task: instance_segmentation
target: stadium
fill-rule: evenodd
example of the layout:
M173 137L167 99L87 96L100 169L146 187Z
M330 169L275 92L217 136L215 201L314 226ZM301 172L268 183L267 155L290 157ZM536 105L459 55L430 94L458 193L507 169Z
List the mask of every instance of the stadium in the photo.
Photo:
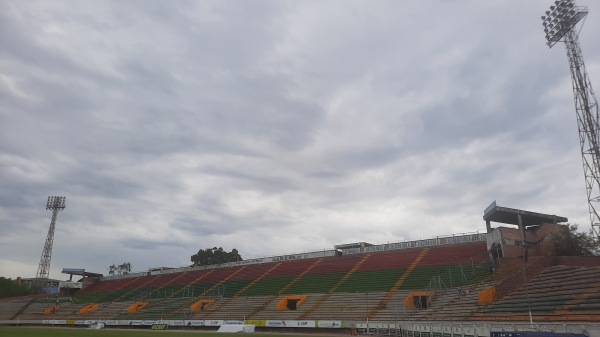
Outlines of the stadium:
M152 268L147 271L106 276L80 268L63 268L63 274L69 275L69 281L50 280L48 276L57 214L65 208L65 196L51 196L46 207L53 215L36 278L17 281L46 291L42 294L0 299L0 335L16 326L62 329L88 328L113 330L175 330L197 332L218 332L370 335L416 337L457 337L600 336L600 256L574 256L557 253L560 240L569 236L571 228L566 217L497 205L495 201L483 210L484 231L439 236L422 239L378 244L363 241L339 244L316 251L255 258L224 263L193 266ZM600 144L600 113L583 61L574 26L587 15L587 8L576 6L573 0L561 0L554 3L542 18L548 48L565 41L570 65L592 233L600 238Z
M483 213L488 233L473 233L378 245L362 242L338 245L329 250L245 260L218 265L160 269L125 275L104 276L75 269L64 269L64 273L81 276L79 282L62 282L59 294L3 299L0 303L0 322L5 325L88 326L96 323L106 327L153 328L242 331L248 326L258 330L286 332L315 332L332 331L350 334L365 334L415 336L486 336L499 331L547 331L594 336L600 332L600 257L561 257L552 254L552 235L566 229L564 217L504 207L492 203ZM493 229L495 222L503 225Z

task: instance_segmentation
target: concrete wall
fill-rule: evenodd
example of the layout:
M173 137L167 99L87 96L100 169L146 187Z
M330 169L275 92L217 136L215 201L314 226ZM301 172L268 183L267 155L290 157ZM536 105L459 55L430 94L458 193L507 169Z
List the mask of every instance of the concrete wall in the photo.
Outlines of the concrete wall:
M566 225L554 224L545 224L525 230L525 240L529 247L526 253L530 256L552 256L554 253L554 248L552 240L552 235L563 231L568 230ZM519 228L497 227L492 234L496 238L500 234L504 257L522 257L525 253L523 246L523 234Z

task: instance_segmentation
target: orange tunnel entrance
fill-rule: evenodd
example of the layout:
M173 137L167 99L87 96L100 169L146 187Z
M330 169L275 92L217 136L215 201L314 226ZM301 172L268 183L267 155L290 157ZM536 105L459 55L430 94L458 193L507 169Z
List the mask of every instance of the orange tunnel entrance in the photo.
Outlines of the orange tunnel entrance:
M292 295L290 296L286 296L278 302L277 306L277 310L280 311L295 310L307 299L307 295Z

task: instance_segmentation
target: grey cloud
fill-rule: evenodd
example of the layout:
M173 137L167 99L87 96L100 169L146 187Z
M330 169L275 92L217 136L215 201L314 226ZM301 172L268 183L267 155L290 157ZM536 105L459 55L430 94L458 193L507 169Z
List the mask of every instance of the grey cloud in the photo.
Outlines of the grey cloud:
M327 179L336 178L340 178L344 175L340 172L331 170L321 170L323 171L318 171L308 172L305 177L312 178Z
M293 182L283 177L278 177L276 172L271 173L267 172L249 172L237 169L228 169L213 167L205 167L200 170L200 172L210 175L239 179L242 186L244 185L255 186L268 191L272 191L276 192L297 187Z
M146 240L142 240L134 238L128 238L126 239L117 239L116 242L125 248L130 249L153 250L157 249L158 247L167 246L179 247L182 244L179 242L171 241L171 242L164 240L158 241Z
M33 276L51 216L43 206L47 195L67 195L68 207L59 217L52 274L64 266L104 271L109 264L130 260L139 271L158 265L185 265L196 250L212 246L243 249L244 257L329 248L338 243L369 240L393 241L476 230L482 226L481 211L494 199L507 206L561 214L576 222L587 222L587 210L566 56L561 45L549 51L544 44L539 16L547 4L511 1L412 3L345 1L316 2L160 1L52 2L0 2L0 191L0 212L2 236L0 271L1 276ZM596 45L600 8L589 1L590 13L580 36L591 79L597 83L600 50Z

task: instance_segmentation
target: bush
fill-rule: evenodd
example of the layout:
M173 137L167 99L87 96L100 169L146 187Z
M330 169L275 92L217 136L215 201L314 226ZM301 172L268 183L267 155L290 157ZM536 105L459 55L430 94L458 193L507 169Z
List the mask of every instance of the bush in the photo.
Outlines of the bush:
M13 297L29 295L31 294L31 290L29 288L19 285L12 280L0 276L0 298Z
M600 242L591 229L588 233L578 232L578 225L576 224L571 225L567 223L568 230L563 233L553 235L553 238L555 250L557 256L600 256Z

